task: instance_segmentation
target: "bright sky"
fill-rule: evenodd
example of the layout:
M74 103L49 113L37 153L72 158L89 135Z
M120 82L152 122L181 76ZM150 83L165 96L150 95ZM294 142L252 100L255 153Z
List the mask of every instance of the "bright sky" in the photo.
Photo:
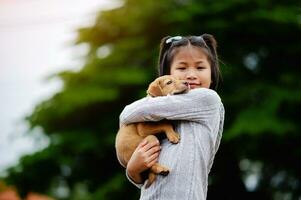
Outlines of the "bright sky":
M46 77L56 72L68 69L75 70L81 67L82 63L81 58L85 53L87 49L86 45L73 46L77 28L93 24L95 13L102 9L109 9L120 5L120 1L114 0L0 0L0 176L7 167L15 164L21 155L30 153L47 146L48 141L38 129L31 133L27 133L28 128L24 120L25 116L31 113L36 104L49 97L56 91L60 90L61 82L58 80L46 81Z

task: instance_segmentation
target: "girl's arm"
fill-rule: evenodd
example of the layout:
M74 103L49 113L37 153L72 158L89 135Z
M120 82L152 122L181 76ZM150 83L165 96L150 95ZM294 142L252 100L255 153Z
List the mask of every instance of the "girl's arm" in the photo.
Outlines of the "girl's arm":
M216 113L219 109L221 104L221 100L217 93L211 89L203 88L197 88L199 89L194 89L185 94L165 96L155 97L146 97L135 102L125 107L123 111L120 116L120 124L127 124L146 121L159 121L164 119L171 120L185 120L199 122L204 122L207 118Z
M153 97L147 97L137 101L125 107L123 111L120 116L120 125L146 121L159 121L163 119L174 120L187 120L199 122L204 122L219 112L221 104L220 98L215 91L209 89L202 88L198 89L194 89L185 94L151 98ZM138 146L136 150L133 154L128 164L127 169L127 176L130 181L135 185L141 189L143 181L140 172L142 172L136 168L142 169L143 161L140 161L144 158L149 158L152 156L144 156L147 154L146 151L140 151L142 148ZM158 154L152 157L158 158ZM151 147L150 150L157 148L155 147Z

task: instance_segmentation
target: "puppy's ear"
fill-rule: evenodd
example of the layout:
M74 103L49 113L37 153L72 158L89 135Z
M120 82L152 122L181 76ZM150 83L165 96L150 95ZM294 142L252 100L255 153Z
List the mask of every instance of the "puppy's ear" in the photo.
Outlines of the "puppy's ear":
M148 91L147 89L147 94L152 97L161 96L163 95L161 85L160 87L160 83L159 81L156 81L152 82L149 86Z

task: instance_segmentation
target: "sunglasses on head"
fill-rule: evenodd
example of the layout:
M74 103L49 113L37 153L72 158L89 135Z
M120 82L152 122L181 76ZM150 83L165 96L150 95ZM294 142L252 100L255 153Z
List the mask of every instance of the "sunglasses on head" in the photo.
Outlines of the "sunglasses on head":
M167 44L172 43L178 41L180 41L185 38L181 36L176 36L168 38L165 42ZM203 38L202 36L192 36L186 39L189 39L187 40L193 41L204 42L205 46L206 44L206 43Z

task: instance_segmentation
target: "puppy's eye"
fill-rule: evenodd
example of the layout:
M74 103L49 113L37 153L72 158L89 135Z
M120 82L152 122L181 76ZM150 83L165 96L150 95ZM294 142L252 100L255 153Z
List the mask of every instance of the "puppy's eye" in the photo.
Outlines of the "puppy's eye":
M172 83L171 79L170 81L169 81L165 84L168 85Z

